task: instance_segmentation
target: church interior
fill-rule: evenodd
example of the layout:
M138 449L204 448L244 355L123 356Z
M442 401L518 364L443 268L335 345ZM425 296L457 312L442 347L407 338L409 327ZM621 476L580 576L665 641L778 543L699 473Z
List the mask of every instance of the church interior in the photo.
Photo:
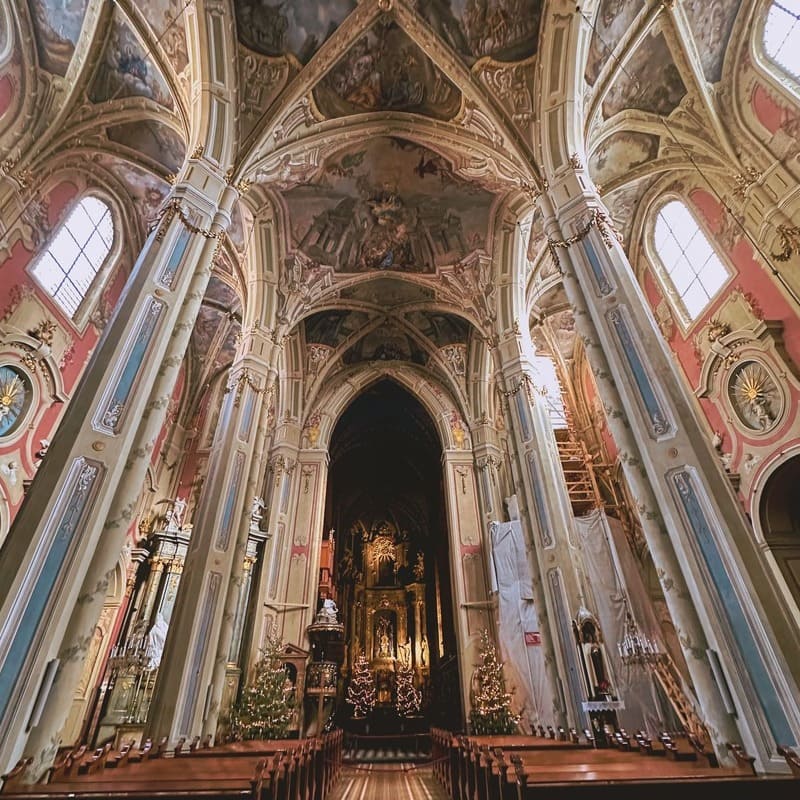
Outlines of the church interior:
M760 775L788 775L800 737L800 4L796 0L338 0L0 0L0 774L25 761L27 782L39 781L67 748L229 740L265 652L278 652L290 715L287 736L422 734L434 728L473 734L486 642L501 663L516 734L576 730L601 743L621 730L689 737L725 765L741 747Z

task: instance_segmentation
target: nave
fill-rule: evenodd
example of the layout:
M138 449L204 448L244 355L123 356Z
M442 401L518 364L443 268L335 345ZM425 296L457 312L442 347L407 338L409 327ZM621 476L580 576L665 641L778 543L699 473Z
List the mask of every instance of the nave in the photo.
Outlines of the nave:
M28 758L4 776L0 794L6 800L186 800L203 797L209 800L535 800L546 795L553 800L632 800L646 793L651 800L667 800L677 793L685 800L723 791L769 792L771 800L795 798L800 787L800 759L793 749L781 749L789 772L783 775L757 773L753 758L736 744L729 744L733 765L722 767L712 751L691 740L662 733L655 741L639 730L632 737L620 730L601 747L588 729L582 733L549 727L531 735L464 735L434 727L427 736L429 748L420 745L418 736L400 737L392 743L384 736L347 740L342 729L304 740L249 740L211 746L210 740L179 741L171 751L163 740L154 750L150 741L139 749L129 744L114 752L109 744L88 755L83 748L61 755L43 782L24 783Z

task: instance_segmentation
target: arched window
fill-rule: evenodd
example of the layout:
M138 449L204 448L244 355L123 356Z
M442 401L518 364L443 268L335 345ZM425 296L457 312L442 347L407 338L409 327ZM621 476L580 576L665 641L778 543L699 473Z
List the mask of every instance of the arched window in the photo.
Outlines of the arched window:
M48 293L69 318L74 320L80 306L111 251L114 239L114 223L110 208L104 201L94 196L86 196L80 200L57 230L49 245L29 270L36 280Z
M663 205L658 212L654 228L655 251L660 263L655 266L685 327L700 316L729 279L730 273L717 254L692 213L682 201L672 200Z
M768 58L795 80L800 80L800 0L777 0L770 5L764 26L763 43L764 50Z

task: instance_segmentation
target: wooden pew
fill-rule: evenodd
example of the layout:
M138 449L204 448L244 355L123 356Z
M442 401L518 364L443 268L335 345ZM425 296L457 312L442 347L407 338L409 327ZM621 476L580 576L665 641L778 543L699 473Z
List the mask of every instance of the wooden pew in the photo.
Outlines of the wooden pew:
M28 768L33 761L33 757L27 757L19 760L13 768L6 773L0 776L2 783L2 787L0 787L0 794L6 794L25 785L24 782Z
M104 770L112 746L110 742L97 749L89 756L83 759L78 766L78 774L93 774Z
M125 765L129 761L132 749L136 741L132 739L123 744L119 751L109 755L106 764L106 768L117 768Z
M66 753L62 759L56 761L49 769L47 773L46 780L48 782L76 774L80 763L86 754L87 749L87 745L83 744L77 748Z
M796 778L800 778L800 756L791 748L787 746L778 746L777 749L778 754L782 755L786 761L790 769L791 774Z

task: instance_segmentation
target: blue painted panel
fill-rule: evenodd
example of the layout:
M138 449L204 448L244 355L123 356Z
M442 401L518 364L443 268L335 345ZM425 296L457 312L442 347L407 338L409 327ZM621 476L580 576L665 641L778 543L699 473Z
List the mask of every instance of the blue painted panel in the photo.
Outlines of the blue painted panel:
M244 406L240 423L238 438L245 442L249 441L254 413L255 399L255 395L249 387L245 387L244 392L245 393Z
M233 523L234 514L244 462L244 454L240 452L236 452L235 461L231 476L219 529L215 544L215 548L219 550L226 550L230 541Z
M620 309L616 309L609 312L608 317L617 334L631 375L639 391L650 425L652 433L657 437L664 436L673 431L673 426L668 422L667 417L660 403L646 368L640 356L624 315Z
M514 396L521 428L520 432L524 441L529 441L531 437L531 426L529 416L528 396L523 385Z
M119 429L120 420L127 404L137 376L142 365L152 340L159 319L164 308L164 303L151 297L149 303L138 327L133 344L101 419L101 424L115 432Z
M549 547L553 545L553 541L552 534L549 527L549 521L540 475L537 458L535 452L528 452L528 464L535 505L534 510L539 528L540 538L544 547Z
M5 713L14 689L21 675L23 667L54 589L59 583L59 575L69 552L78 527L85 516L95 485L101 476L101 465L81 458L73 463L71 485L60 508L54 510L51 524L57 527L27 604L16 626L16 633L0 670L0 718Z
M602 295L611 294L612 288L607 275L590 240L587 238L582 241L585 254L590 265L594 277L599 290Z
M167 262L161 272L158 279L161 284L167 288L172 288L177 273L190 240L191 233L184 227L180 232Z
M192 651L188 676L186 693L184 699L180 725L180 734L188 735L192 716L198 700L199 680L202 664L202 659L209 646L210 633L217 602L222 576L216 572L210 572L207 589L202 606L197 634Z
M696 492L691 474L684 470L674 474L672 478L685 512L693 531L710 576L719 595L721 605L728 620L742 658L776 743L797 744L777 693L768 672L739 599L721 556L707 518Z

